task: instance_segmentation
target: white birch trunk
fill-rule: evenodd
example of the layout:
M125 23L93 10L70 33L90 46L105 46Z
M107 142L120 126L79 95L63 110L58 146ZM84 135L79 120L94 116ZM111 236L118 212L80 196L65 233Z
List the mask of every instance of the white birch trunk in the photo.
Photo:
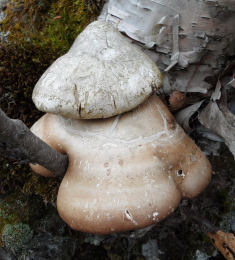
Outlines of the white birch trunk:
M205 79L216 74L225 64L227 57L235 54L234 38L235 14L235 0L229 0L220 1L212 0L113 0L109 0L104 8L100 18L113 23L116 27L146 49L152 49L147 52L154 61L156 61L161 70L165 71L165 80L164 85L165 91L175 89L186 92L199 92L206 93L211 86Z

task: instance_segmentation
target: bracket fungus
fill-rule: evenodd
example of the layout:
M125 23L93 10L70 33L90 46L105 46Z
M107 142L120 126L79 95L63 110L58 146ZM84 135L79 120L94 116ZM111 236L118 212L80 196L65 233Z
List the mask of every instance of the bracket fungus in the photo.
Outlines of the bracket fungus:
M107 119L81 120L70 119L62 116L48 113L33 125L32 131L50 145L60 152L67 153L69 157L69 166L59 189L57 201L57 206L60 216L74 229L87 232L104 234L141 228L158 222L166 217L176 209L182 198L191 198L199 194L210 181L211 173L211 165L200 150L175 121L173 117L166 107L157 96L152 96L135 110ZM32 169L43 175L50 176L50 172L36 164Z
M188 137L177 123L167 108L157 96L152 94L154 89L160 86L160 72L154 63L143 53L110 25L102 21L98 21L91 24L79 35L69 52L57 60L44 74L37 84L33 93L33 99L37 107L47 113L33 125L31 130L44 141L61 153L66 153L69 158L69 166L58 191L57 206L60 215L73 229L92 233L105 234L142 228L156 223L163 219L176 209L182 198L192 198L201 192L209 183L211 176L211 168L210 163L193 141ZM51 172L39 165L31 165L34 171L45 176L52 176Z
M142 103L151 94L153 90L160 87L161 79L161 75L155 63L136 46L132 45L121 33L110 24L103 21L95 21L86 27L84 31L78 36L68 53L57 59L44 73L36 85L33 92L33 100L38 109L42 111L54 113L77 119L83 118L84 119L105 118L125 112L130 110Z

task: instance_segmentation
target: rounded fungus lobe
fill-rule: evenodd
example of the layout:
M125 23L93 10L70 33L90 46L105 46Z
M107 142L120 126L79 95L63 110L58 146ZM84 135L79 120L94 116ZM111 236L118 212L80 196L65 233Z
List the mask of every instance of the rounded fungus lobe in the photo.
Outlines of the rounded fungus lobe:
M32 131L57 150L68 153L69 159L69 166L59 189L57 203L58 211L61 217L74 229L87 232L104 234L141 228L158 222L173 212L184 197L191 198L199 194L209 183L211 176L211 165L200 150L175 121L172 115L158 97L152 96L146 101L133 111L107 119L99 120L75 120L52 114L46 114L32 127ZM45 174L42 167L36 165L32 168L37 172Z
M130 43L128 39L121 35L121 33L110 24L103 21L95 21L86 27L86 28L76 39L68 53L57 59L46 71L42 76L36 85L33 92L33 100L38 109L45 112L53 113L76 119L83 119L106 118L129 111L140 104L149 97L153 90L159 88L161 83L161 75L156 65L137 47Z

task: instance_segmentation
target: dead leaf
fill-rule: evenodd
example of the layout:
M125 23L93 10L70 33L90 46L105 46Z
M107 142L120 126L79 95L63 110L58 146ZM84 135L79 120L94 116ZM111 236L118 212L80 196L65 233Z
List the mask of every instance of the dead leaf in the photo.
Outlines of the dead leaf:
M217 83L215 90L212 94L211 96L211 100L215 101L220 99L221 97L221 86L222 88L220 80L218 80Z
M235 87L235 73L234 73L231 80L228 84L232 86L233 87Z
M213 244L221 253L227 260L235 260L235 239L234 234L230 233L226 233L220 230L215 233L215 234L208 232L208 235L211 239Z
M233 115L224 105L222 110L216 102L211 101L204 109L199 115L198 118L201 124L212 131L214 133L218 135L223 138L225 143L233 154L235 159L235 115Z
M178 112L175 116L177 122L183 127L186 132L190 132L192 130L189 124L190 119L195 112L198 111L198 110L204 101L205 100L202 100Z

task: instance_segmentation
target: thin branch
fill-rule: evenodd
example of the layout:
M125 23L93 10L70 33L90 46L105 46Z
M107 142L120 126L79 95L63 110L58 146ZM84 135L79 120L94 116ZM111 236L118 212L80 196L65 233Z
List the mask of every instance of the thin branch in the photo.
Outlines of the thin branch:
M58 152L52 148L32 133L26 126L22 121L18 120L10 119L0 108L0 154L10 158L15 159L23 163L37 163L51 171L55 176L64 176L68 166L68 159L67 155L62 154Z

